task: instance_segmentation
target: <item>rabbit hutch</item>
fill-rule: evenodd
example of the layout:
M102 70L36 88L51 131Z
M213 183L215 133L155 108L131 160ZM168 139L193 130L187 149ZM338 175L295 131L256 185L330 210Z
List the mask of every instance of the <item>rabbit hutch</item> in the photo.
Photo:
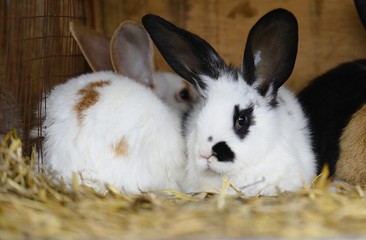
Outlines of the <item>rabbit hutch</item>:
M286 86L297 93L312 79L343 62L366 58L366 32L360 20L352 0L255 0L94 0L2 0L0 6L0 137L15 129L22 142L23 157L28 158L34 146L37 152L42 152L42 116L47 115L47 105L41 104L53 87L83 73L92 72L77 43L70 32L70 21L76 19L105 36L110 37L118 25L125 20L134 20L139 22L146 13L154 13L200 36L213 46L226 62L237 66L241 65L246 39L249 31L258 19L273 8L286 8L296 16L299 26L299 44L295 67ZM4 208L0 207L0 231L9 237L62 238L115 238L119 236L126 238L171 238L197 236L215 237L222 236L236 237L243 236L285 236L289 237L310 236L350 236L366 235L366 202L362 189L350 190L349 196L357 195L354 200L345 197L342 189L339 198L333 193L323 196L318 188L315 192L280 197L275 199L239 200L217 196L206 195L202 198L176 193L175 200L160 199L159 195L130 198L111 191L109 200L88 190L72 192L54 186L54 191L40 184L33 196L27 189L28 180L35 185L42 177L31 179L27 173L23 185L7 187L2 180L0 201ZM22 209L15 209L19 215L29 215L33 220L18 221L14 216L10 217L13 206L7 207L12 200L4 199L7 192L15 194L16 199L24 197L45 206L27 208L27 204L22 205ZM154 63L157 70L172 71L155 47ZM60 219L67 215L71 215L74 210L80 217L72 217L64 223ZM66 208L62 214L47 204L48 201L62 209ZM11 182L16 182L20 175L16 171ZM88 209L96 209L100 215L88 213ZM332 221L332 210L340 212ZM27 230L22 229L21 223L32 227ZM41 211L54 213L49 218ZM335 221L348 222L339 227ZM248 217L238 221L240 213ZM3 180L9 177L11 173L0 176ZM300 209L310 209L308 213L302 213ZM142 229L147 229L143 235L138 233ZM37 176L39 171L28 170ZM320 208L329 203L329 209ZM288 206L274 209L270 206ZM82 197L93 202L83 202ZM81 204L74 207L72 202ZM307 202L302 199L306 194ZM325 184L324 178L320 188Z

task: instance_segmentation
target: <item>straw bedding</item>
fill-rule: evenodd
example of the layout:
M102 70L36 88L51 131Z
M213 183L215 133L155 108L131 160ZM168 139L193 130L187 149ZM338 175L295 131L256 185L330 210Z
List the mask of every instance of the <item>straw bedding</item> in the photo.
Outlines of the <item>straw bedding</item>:
M286 193L276 197L259 197L229 196L225 194L228 185L225 180L220 194L201 193L192 195L169 191L163 192L143 193L139 196L130 197L121 195L110 186L108 192L102 195L95 192L91 189L80 185L75 181L71 189L52 179L52 174L40 174L34 162L37 158L34 152L31 157L24 157L22 153L21 142L12 131L1 140L0 151L0 235L2 239L116 239L210 239L245 237L355 237L366 236L366 199L364 190L358 186L351 186L341 182L334 182L327 180L327 170L311 185L296 193Z

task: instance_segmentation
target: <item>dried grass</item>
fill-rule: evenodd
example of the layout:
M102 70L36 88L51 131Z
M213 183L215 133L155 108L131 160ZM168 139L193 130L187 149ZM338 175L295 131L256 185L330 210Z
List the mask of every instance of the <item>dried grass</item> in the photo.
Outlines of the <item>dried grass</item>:
M0 235L2 239L46 239L168 239L187 238L194 239L250 237L299 237L303 238L316 237L366 237L366 198L363 189L338 182L328 181L326 171L313 184L296 193L288 193L275 197L257 197L229 196L225 194L225 189L230 186L224 182L221 194L204 193L191 195L169 191L165 192L145 193L135 197L122 196L111 187L105 195L98 194L91 189L74 183L72 188L67 188L62 184L52 179L52 175L47 176L36 171L35 161L36 155L27 158L22 155L21 142L14 132L5 136L0 146Z

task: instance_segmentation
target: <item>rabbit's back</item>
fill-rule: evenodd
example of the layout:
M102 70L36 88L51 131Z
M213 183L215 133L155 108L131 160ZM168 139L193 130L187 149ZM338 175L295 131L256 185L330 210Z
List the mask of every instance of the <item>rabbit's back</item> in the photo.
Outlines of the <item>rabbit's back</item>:
M103 72L81 76L55 88L51 93L47 101L47 109L45 143L46 165L67 179L71 177L71 172L79 172L82 179L88 179L86 183L95 179L112 184L124 191L134 193L143 190L155 189L155 187L165 188L176 188L176 183L171 176L182 163L182 146L179 128L179 119L148 88L123 77L110 73Z

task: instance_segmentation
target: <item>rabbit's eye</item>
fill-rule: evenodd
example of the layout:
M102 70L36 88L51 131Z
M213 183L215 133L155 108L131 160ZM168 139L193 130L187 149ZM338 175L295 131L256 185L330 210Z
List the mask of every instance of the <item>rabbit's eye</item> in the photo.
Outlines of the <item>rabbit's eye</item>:
M189 101L191 100L191 96L189 90L186 88L183 89L176 94L176 98L178 102L184 102Z
M247 118L246 113L243 113L243 114L239 116L235 124L235 128L238 129L243 128L241 127L246 127L248 124L248 116Z
M249 107L249 108L243 110L239 110L239 106L237 104L234 108L233 127L236 134L242 139L246 136L249 131L249 127L254 124L253 113L253 107Z

